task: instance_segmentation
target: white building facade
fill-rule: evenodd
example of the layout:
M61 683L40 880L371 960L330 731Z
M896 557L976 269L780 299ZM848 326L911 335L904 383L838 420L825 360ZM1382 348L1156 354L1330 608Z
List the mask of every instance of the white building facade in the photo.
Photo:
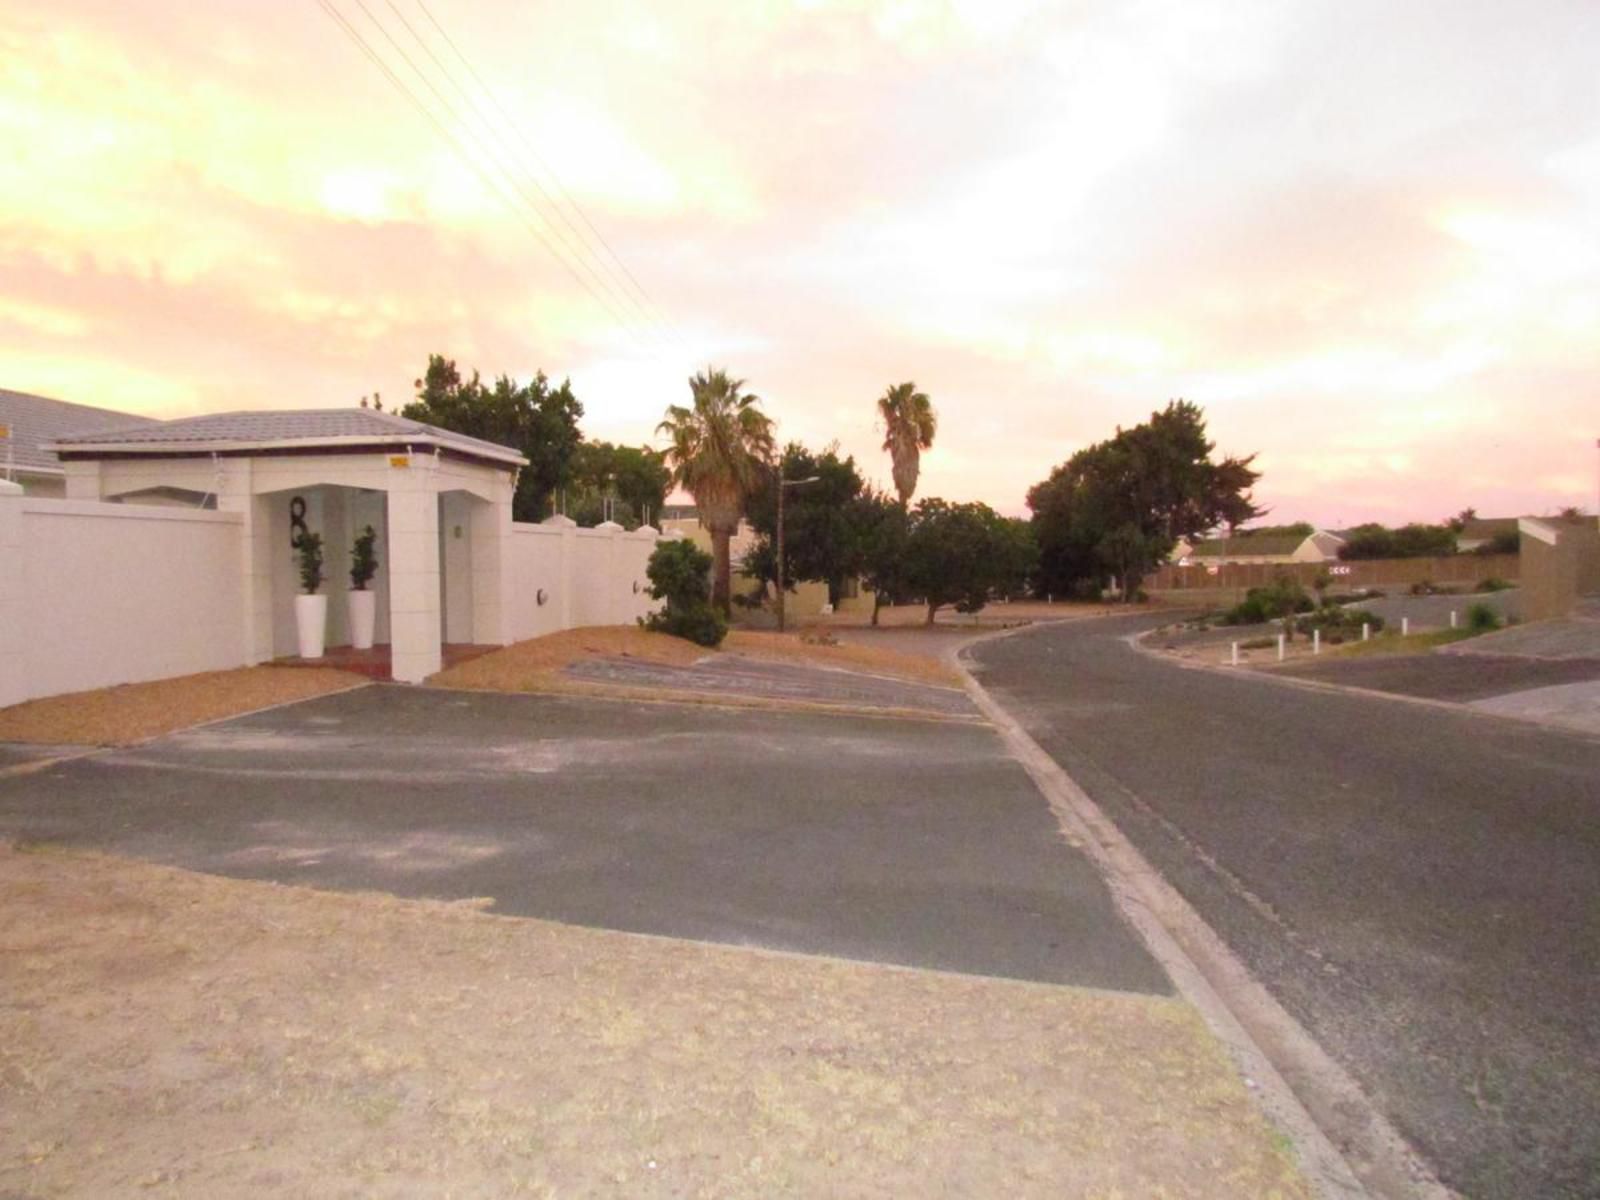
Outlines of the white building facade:
M649 528L629 533L614 525L582 531L560 516L537 526L512 521L512 499L523 458L514 450L386 413L343 409L220 414L58 439L50 447L62 464L65 500L29 497L13 486L0 488L0 612L0 705L64 691L269 661L296 654L294 602L299 586L295 540L302 531L322 536L329 646L349 641L345 598L351 545L367 525L376 533L377 643L389 646L392 678L417 683L441 669L446 643L498 646L576 625L630 623L651 610L644 571L658 534Z

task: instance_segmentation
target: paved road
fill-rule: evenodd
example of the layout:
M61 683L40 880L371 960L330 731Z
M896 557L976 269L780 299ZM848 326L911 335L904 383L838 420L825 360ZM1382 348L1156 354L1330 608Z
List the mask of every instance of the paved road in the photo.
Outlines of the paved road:
M84 845L219 874L441 898L492 897L496 911L589 925L992 975L1164 994L1171 986L1117 913L1095 868L1061 839L1048 806L987 725L389 688L360 689L178 735L141 748L63 763L30 775L0 778L0 836Z
M1453 1187L1484 1200L1600 1196L1600 755L1600 740L1475 714L1290 687L1267 679L1182 667L1136 653L1120 637L1158 620L1137 618L1046 627L970 649L981 679L1196 907L1258 977L1365 1089Z

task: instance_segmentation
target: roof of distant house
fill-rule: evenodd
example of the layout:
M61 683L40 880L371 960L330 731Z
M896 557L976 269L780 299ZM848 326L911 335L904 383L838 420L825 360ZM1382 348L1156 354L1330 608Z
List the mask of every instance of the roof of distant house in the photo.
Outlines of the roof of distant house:
M335 450L369 446L439 448L510 465L522 465L528 461L515 449L386 412L362 408L263 410L210 414L55 439L61 452L152 453L234 453L287 448L322 447Z
M1322 535L1332 537L1339 536L1325 531L1315 531L1311 534L1252 534L1245 529L1230 536L1209 538L1192 543L1191 555L1195 557L1274 556L1290 556L1310 538Z
M0 388L0 424L10 427L9 442L0 442L0 469L9 460L17 469L35 473L58 475L63 471L58 456L46 446L64 437L102 432L155 423L150 419L112 410L58 400Z

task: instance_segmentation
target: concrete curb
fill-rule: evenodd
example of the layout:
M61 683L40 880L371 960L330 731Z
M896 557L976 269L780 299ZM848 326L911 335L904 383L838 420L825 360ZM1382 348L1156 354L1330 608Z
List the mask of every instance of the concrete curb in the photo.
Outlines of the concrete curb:
M1334 1061L1260 983L1175 888L1162 877L1085 792L972 675L959 655L983 637L952 648L945 657L967 680L968 691L1047 800L1069 842L1087 852L1105 876L1115 902L1186 1000L1193 1004L1254 1087L1266 1115L1292 1139L1303 1170L1320 1196L1341 1198L1371 1195L1391 1200L1448 1200L1454 1194L1439 1182L1339 1064ZM994 636L1009 636L1024 630L1009 630Z

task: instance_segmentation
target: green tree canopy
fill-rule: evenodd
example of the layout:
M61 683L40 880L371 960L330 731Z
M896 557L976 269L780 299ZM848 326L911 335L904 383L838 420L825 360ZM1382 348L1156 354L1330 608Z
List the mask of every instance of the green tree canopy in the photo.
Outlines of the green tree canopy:
M820 581L828 585L830 603L838 604L846 580L863 573L863 531L858 500L866 486L851 455L841 459L835 444L818 453L792 442L784 450L781 460L782 477L788 481L816 477L816 482L787 489L785 497L785 582ZM750 498L746 516L760 539L745 558L745 571L768 584L776 581L777 471L765 467Z
M1392 529L1376 523L1368 523L1353 528L1345 533L1345 541L1337 553L1342 560L1358 560L1447 556L1456 553L1456 534L1448 524L1438 525L1415 523Z
M514 520L537 521L551 514L555 491L568 482L581 436L578 423L584 411L567 381L553 388L542 371L525 385L503 375L487 386L475 370L469 379L463 377L454 360L431 354L425 376L416 381L417 397L400 412L402 416L516 449L530 461L520 473L513 503Z
M1213 443L1206 439L1204 412L1195 404L1178 399L1146 421L1078 452L1027 493L1039 552L1038 589L1064 596L1082 590L1098 591L1109 575L1119 579L1129 600L1136 594L1140 579L1169 555L1179 537L1194 537L1219 526L1236 527L1260 515L1250 493L1260 474L1252 469L1253 456L1212 461Z
M671 475L663 454L648 447L635 447L585 440L577 448L567 489L565 510L579 525L593 526L606 519L608 500L612 519L630 529L658 519L671 483Z
M911 514L904 552L904 585L927 603L927 624L933 624L938 609L951 604L961 613L977 613L992 596L1010 596L1023 590L1037 557L1029 523L1004 518L982 503L953 503L938 499L921 500Z

